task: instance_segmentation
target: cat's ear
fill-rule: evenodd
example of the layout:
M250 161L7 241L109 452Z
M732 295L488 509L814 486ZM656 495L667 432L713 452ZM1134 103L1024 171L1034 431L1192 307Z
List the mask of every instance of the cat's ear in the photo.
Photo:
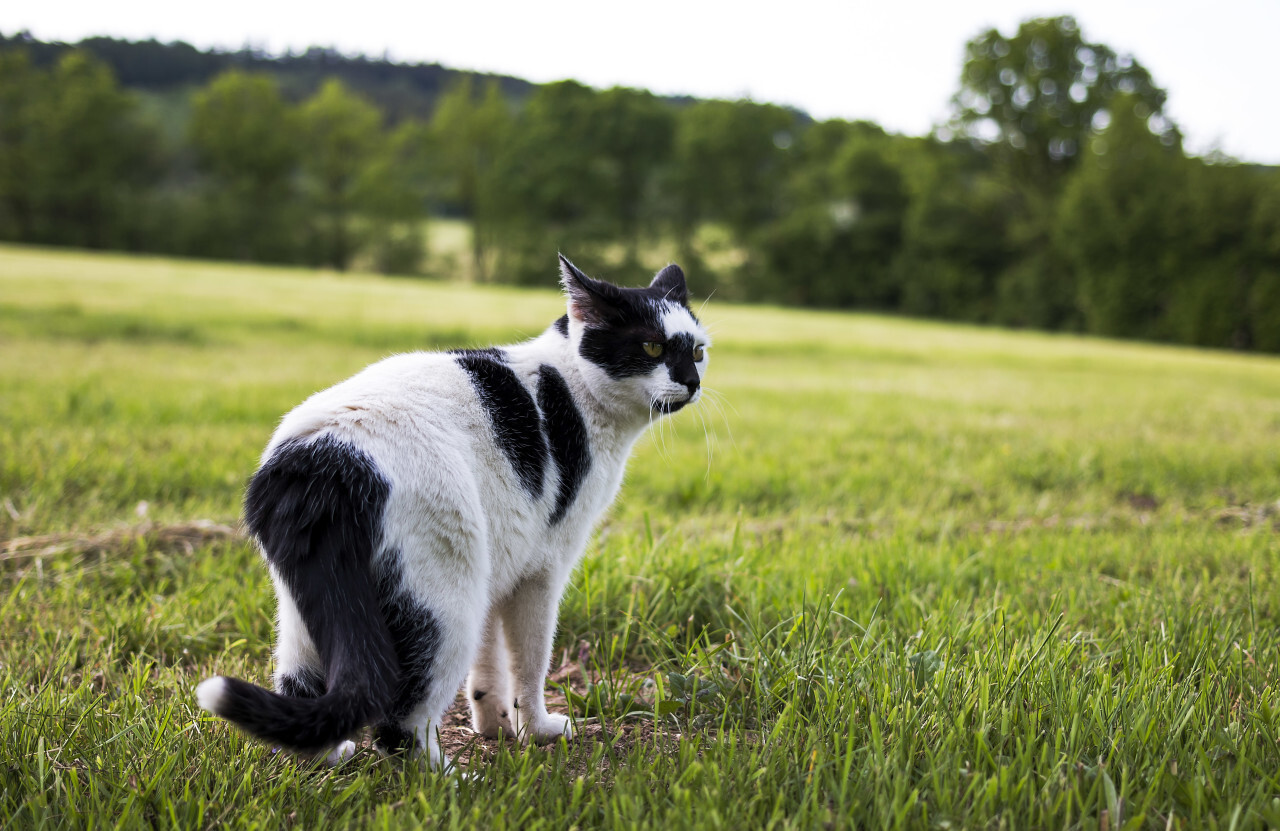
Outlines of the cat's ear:
M588 277L561 253L559 258L561 282L568 299L568 311L570 316L585 323L602 325L619 316L621 296L620 290L611 284Z
M688 298L685 276L681 268L675 264L670 264L656 274L649 288L661 293L664 299L687 306Z

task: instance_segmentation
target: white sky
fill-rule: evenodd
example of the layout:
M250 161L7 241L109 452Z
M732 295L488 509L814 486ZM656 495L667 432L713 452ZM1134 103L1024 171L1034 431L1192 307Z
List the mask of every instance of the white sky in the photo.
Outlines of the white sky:
M1280 97L1275 42L1280 33L1280 0L1219 0L1215 2L1104 0L1028 2L1024 0L847 0L700 2L689 0L492 2L367 0L337 4L225 0L209 3L182 3L171 0L10 0L0 6L0 30L8 36L27 28L40 38L72 41L98 34L135 39L184 40L200 47L238 48L248 44L275 52L321 44L356 53L515 75L539 82L571 77L600 88L617 84L703 97L746 97L800 107L818 118L868 118L893 131L919 136L946 118L959 75L965 41L990 26L1011 34L1022 19L1073 13L1088 39L1134 55L1169 93L1167 112L1183 129L1192 153L1217 148L1243 160L1280 164Z

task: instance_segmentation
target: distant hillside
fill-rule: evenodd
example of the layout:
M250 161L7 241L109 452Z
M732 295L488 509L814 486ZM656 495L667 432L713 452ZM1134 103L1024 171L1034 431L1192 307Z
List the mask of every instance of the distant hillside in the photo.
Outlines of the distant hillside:
M158 93L199 85L232 66L276 75L287 96L298 101L312 94L326 77L336 77L378 104L393 122L410 116L429 117L440 93L468 75L481 83L496 81L509 98L522 101L536 86L521 78L451 69L435 63L404 64L361 56L346 56L332 49L313 47L301 54L277 56L245 49L233 52L203 51L185 42L163 43L153 40L134 42L106 37L90 37L76 44L40 41L23 32L9 37L0 32L0 52L23 47L38 67L54 63L64 51L79 48L91 53L111 67L123 86Z

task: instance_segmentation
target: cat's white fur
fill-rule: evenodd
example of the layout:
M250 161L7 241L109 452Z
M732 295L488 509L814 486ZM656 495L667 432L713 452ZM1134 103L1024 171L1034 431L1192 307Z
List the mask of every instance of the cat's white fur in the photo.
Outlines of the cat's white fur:
M468 374L449 353L416 353L393 356L310 398L286 415L263 454L264 464L284 441L326 433L350 443L370 456L391 485L377 558L399 551L406 588L434 614L444 637L430 675L453 683L435 684L410 719L432 765L447 763L437 743L436 728L469 669L468 689L486 692L479 702L469 694L474 730L489 737L504 732L539 742L573 734L570 719L547 711L544 692L560 598L597 522L618 493L632 446L655 417L653 402L695 402L700 394L674 381L661 363L651 374L616 380L578 353L584 325L571 303L567 339L553 327L531 341L503 347L507 364L536 399L539 367L548 364L563 376L586 426L590 444L590 469L562 521L548 525L557 500L557 466L546 464L541 498L534 500L517 479L507 458L491 438L489 417ZM316 651L288 591L273 571L279 605L275 658L277 677L317 663ZM682 304L667 302L660 317L667 337L683 333L709 348L710 336ZM217 713L222 679L214 677L199 687L200 705ZM345 742L333 751L331 762L349 755L352 748ZM706 355L697 364L699 378L706 372Z

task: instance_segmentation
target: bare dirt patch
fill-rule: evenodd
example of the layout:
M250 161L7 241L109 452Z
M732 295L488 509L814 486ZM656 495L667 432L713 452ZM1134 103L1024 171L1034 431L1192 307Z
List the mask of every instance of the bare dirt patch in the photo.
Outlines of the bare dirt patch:
M618 758L626 756L636 744L653 742L658 732L651 718L621 720L593 717L575 719L575 733L569 744L581 752L571 754L569 766L582 768L571 773L586 773L593 745L602 744L606 747L605 764L616 764ZM465 693L460 692L444 717L439 736L442 749L457 765L466 767L474 761L479 764L487 763L502 747L515 748L519 745L514 738L486 738L473 732L470 725L470 712ZM567 653L559 667L548 675L547 707L551 712L572 715L572 709L562 689L566 688L579 695L586 695L589 685L600 681L595 674L585 670L580 662L568 659ZM626 674L633 677L638 687L646 673L636 670L626 670ZM550 745L545 748L530 746L526 752L545 752L555 747Z

